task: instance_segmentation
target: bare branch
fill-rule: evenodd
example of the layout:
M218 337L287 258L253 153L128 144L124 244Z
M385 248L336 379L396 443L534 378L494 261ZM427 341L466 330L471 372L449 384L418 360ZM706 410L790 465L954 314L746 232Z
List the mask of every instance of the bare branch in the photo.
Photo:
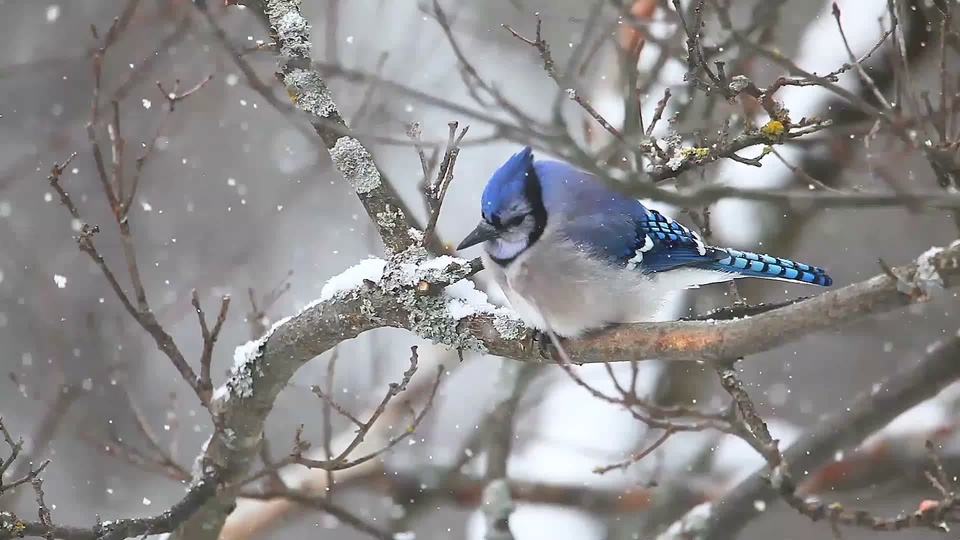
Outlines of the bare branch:
M266 501L249 501L230 514L221 533L221 539L244 540L257 538L265 531L273 529L277 523L291 519L301 508L297 503L286 499L274 499ZM410 402L394 399L389 405L363 443L354 450L358 453L367 453L381 448L393 431L391 427L408 421ZM329 482L329 471L318 469L309 469L294 465L284 471L284 478L291 479L302 487L303 496L310 494L326 499L332 486ZM337 486L348 486L369 479L384 478L385 464L383 460L371 460L359 465L336 473ZM437 347L431 347L428 354L421 354L419 371L423 372L436 370L455 354ZM433 391L435 380L425 377L413 379L406 393L409 400L422 404ZM332 438L331 443L332 448L342 448L355 438L355 424L350 424ZM362 418L370 416L375 407L370 407L367 412L355 416ZM281 484L268 482L264 489L268 491ZM274 464L276 460L267 459L264 464ZM463 364L453 364L450 368L457 368Z
M212 331L208 328L205 315L200 304L198 293L194 288L191 297L193 306L198 316L203 342L203 347L200 359L201 373L198 384L201 394L201 403L209 403L212 390L212 384L210 370L214 348L226 318L230 302L230 295L222 296L220 309Z
M300 442L298 430L296 450L292 457L292 462L312 468L317 468L331 470L342 470L375 458L388 450L412 434L423 419L432 405L433 398L439 385L443 372L442 367L438 372L434 385L426 404L410 425L398 435L391 438L383 448L376 450L358 458L348 459L353 451L363 442L364 438L387 408L388 404L400 393L406 389L417 370L419 359L416 346L411 347L410 366L404 373L400 382L390 384L385 396L366 422L359 423L359 428L354 439L334 458L322 461L307 458L302 456L302 452L309 448L309 444ZM352 416L337 404L336 408L354 421L357 420ZM312 390L323 398L322 393L316 385ZM329 397L325 397L324 401L331 404Z
M703 538L731 538L759 511L755 501L769 502L779 495L800 512L815 520L828 518L842 524L864 526L877 530L897 530L905 526L929 526L938 523L949 507L935 507L892 519L876 518L866 513L849 511L813 500L805 500L795 493L796 487L785 464L797 470L806 470L825 462L838 451L857 446L868 436L911 407L933 396L960 376L960 336L935 344L919 363L905 368L872 386L878 390L862 394L844 411L836 413L821 422L808 434L801 437L782 454L783 465L777 467L769 478L767 468L756 472L716 503L712 503L706 530L701 532Z
M42 536L48 540L53 540L54 536L50 530L53 526L52 516L50 510L45 501L45 494L42 488L42 479L36 476L31 479L31 483L36 495L36 501L38 509L38 515L41 525L47 528L48 532Z
M288 0L269 0L252 6L268 17L270 26L276 30L276 43L280 60L276 74L296 107L306 113L316 132L323 141L338 171L356 192L368 215L377 228L388 252L398 253L413 245L415 240L409 233L412 224L409 220L397 195L389 184L385 173L377 166L368 150L350 131L320 74L312 68L310 26L300 12L300 3ZM211 23L215 25L208 10L204 10ZM261 94L269 94L270 90L263 88Z
M27 536L43 536L47 535L65 540L122 540L128 538L173 531L178 524L182 523L202 505L215 495L217 488L217 482L214 475L195 481L185 496L168 510L155 517L123 519L99 523L92 528L53 526L38 522L29 522L19 519L15 514L0 512L0 540L10 540Z
M326 496L322 497L312 496L301 491L289 489L280 489L255 493L244 492L242 496L253 499L273 499L282 498L290 500L307 507L318 510L336 518L356 530L370 537L382 540L395 540L394 535L387 532L361 518L346 508L334 503Z
M0 494L14 489L21 485L31 482L38 477L38 476L49 463L49 460L44 460L36 470L31 467L22 477L7 484L3 483L2 478L9 468L17 459L23 447L23 439L21 438L15 441L0 418L0 434L2 434L4 441L10 449L10 455L0 463Z
M497 399L490 417L490 424L488 428L486 484L483 490L483 510L486 526L485 540L513 540L514 536L509 526L509 516L514 511L507 478L507 465L514 439L514 426L519 402L527 388L539 371L538 366L534 364L522 365L506 360L501 364Z
M456 320L447 318L444 297L421 293L417 284L427 279L448 283L470 272L468 261L450 263L441 271L424 269L420 275L410 275L411 268L395 269L384 261L384 274L355 289L340 292L274 327L265 337L245 347L253 353L241 364L219 394L224 428L249 430L251 426L260 426L274 399L301 363L364 331L385 326L408 328L421 335L456 347L468 347L520 360L543 361L539 349L531 345L531 334L503 314L479 314ZM761 352L819 330L835 329L842 323L916 302L920 298L903 291L901 282L884 274L866 281L753 317L727 321L679 321L619 326L579 341L564 342L564 347L575 360L589 362L604 359L657 359L714 362ZM931 288L938 278L947 289L960 285L960 243L942 251L930 250L917 264L897 269L905 282ZM232 471L244 471L250 461L238 462L258 446L228 450L215 437L207 451L229 459ZM194 519L210 520L203 511ZM377 313L372 320L367 314Z
M449 135L446 149L441 160L437 178L435 182L425 186L425 193L430 213L429 220L423 231L423 239L420 245L425 248L430 245L434 237L436 225L439 218L440 210L448 188L453 179L453 173L462 140L468 131L470 126L465 126L457 136L458 122L449 122ZM427 174L426 165L423 158L423 151L418 149L425 174Z
M843 42L851 62L864 85L872 92L877 101L886 109L891 109L891 106L872 78L861 65L861 61L858 61L850 47L848 40L841 21L841 12L837 3L833 1L832 8L832 13L835 19ZM883 36L878 44L882 43L892 30Z
M708 322L682 321L623 325L577 341L563 342L566 350L576 362L594 362L602 358L654 358L706 362L721 362L765 351L812 332L835 328L839 323L853 320L868 314L876 314L910 304L922 298L910 294L914 286L923 282L922 273L918 275L918 266L934 272L946 288L960 285L960 273L953 273L954 264L960 264L960 243L956 243L941 251L937 248L918 258L918 263L896 269L899 281L885 274L778 309L740 320ZM501 348L489 347L492 353L522 359L531 357L531 352L520 347ZM485 325L473 320L469 324L474 331L482 332ZM941 286L936 283L920 285L921 289Z

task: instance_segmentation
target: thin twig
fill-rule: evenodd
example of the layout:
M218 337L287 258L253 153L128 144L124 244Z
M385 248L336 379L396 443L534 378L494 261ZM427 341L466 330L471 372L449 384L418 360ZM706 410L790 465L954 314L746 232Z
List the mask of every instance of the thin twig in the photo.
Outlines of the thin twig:
M210 371L214 348L226 318L230 302L230 296L226 295L221 298L221 304L212 332L208 327L205 315L201 306L198 293L194 288L191 295L191 302L197 314L203 342L203 347L200 359L201 370L200 379L198 384L201 395L201 403L209 404L213 389Z
M422 247L427 247L432 243L441 208L448 188L453 179L454 169L459 152L461 142L468 131L470 126L465 126L457 136L458 123L454 121L448 124L449 130L448 143L441 160L436 181L426 186L425 196L429 207L430 217L423 231ZM419 151L423 163L422 151Z
M832 8L832 13L835 20L845 48L848 54L850 60L862 82L872 92L877 101L886 109L891 109L892 107L878 87L873 79L862 66L861 62L857 60L850 46L841 21L841 11L837 3L833 1ZM881 40L885 39L886 33Z
M770 466L756 472L716 503L701 537L712 539L728 538L736 534L761 508L755 501L769 502L778 495L793 508L813 520L829 518L833 523L864 527L874 530L899 530L905 527L931 527L943 521L943 516L959 503L959 499L945 500L948 504L919 510L912 514L888 518L874 516L868 512L846 510L842 506L826 504L815 499L805 500L796 493L796 485L786 463L801 470L807 470L828 460L838 451L857 446L865 438L906 410L931 397L960 377L960 337L933 344L919 363L902 369L872 386L883 390L864 392L843 410L823 420L808 434L801 437L781 455L776 443L755 418L749 419L750 433L764 452ZM725 389L739 385L735 374L724 371L723 376ZM753 416L752 407L745 402L744 416ZM750 399L742 389L731 391L742 394L737 400Z
M384 397L366 422L362 422L353 440L333 459L323 460L316 460L303 457L302 453L309 448L309 444L301 440L300 435L303 427L297 431L295 449L291 457L293 462L312 468L335 470L343 470L372 459L382 454L413 433L431 407L433 399L443 374L443 368L439 370L426 404L419 414L415 417L411 425L398 435L393 437L380 449L355 459L348 460L350 454L361 442L387 408L391 400L406 389L417 369L418 359L417 346L411 347L410 366L404 373L399 383L391 383ZM343 407L337 406L338 411Z

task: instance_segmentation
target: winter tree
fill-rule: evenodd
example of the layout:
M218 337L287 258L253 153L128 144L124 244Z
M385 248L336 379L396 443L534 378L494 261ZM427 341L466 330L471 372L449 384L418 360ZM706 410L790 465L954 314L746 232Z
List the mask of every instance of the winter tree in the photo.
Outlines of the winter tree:
M579 1L175 0L0 2L0 334L8 379L0 387L0 539L27 537L96 540L139 538L250 540L263 538L676 539L944 536L960 519L956 476L960 470L960 332L954 288L960 285L960 146L957 3L949 0L615 0ZM712 285L674 295L657 320L612 326L577 339L548 339L522 322L477 260L453 248L476 223L481 190L492 171L522 146L585 170L693 228L714 243L809 260L830 269L836 284L826 291L767 281Z

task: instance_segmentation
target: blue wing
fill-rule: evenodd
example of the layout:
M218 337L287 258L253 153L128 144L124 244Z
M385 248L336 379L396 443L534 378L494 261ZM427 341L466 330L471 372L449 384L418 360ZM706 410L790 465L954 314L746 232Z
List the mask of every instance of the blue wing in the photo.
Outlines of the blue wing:
M691 267L739 276L789 280L825 286L832 285L832 279L820 268L777 257L725 248L707 246L697 234L674 220L608 187L594 176L557 161L539 160L533 164L542 184L544 203L551 214L563 220L560 226L566 237L595 256L642 272L655 273L686 267Z
M681 267L691 267L749 277L795 281L829 287L833 280L820 268L778 257L727 248L706 246L698 234L654 210L647 209L647 215L637 221L637 241L633 252L624 256L627 264L646 272L661 272Z
M715 254L704 243L698 234L655 210L644 208L645 212L636 219L636 241L630 252L623 255L623 262L648 272L659 272L681 267L701 264L716 261Z

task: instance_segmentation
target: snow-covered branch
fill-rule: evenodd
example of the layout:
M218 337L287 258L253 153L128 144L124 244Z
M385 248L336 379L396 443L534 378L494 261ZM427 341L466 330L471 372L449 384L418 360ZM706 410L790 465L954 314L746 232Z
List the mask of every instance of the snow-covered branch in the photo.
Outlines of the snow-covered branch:
M513 358L522 361L545 361L542 350L534 345L534 332L522 324L509 310L493 306L466 278L474 269L469 261L448 257L428 259L423 251L418 258L403 260L409 253L386 260L369 258L330 280L318 300L295 315L278 321L263 337L238 348L231 378L215 392L214 406L226 436L213 439L202 461L216 463L227 474L226 480L242 478L247 472L258 448L264 422L276 398L299 367L339 343L379 327L404 328L424 338L453 347ZM891 269L896 278L886 274L807 300L753 317L727 321L679 321L623 325L586 339L565 344L567 352L580 362L591 362L654 359L716 362L762 352L819 331L919 301L939 288L960 286L960 242L946 249L931 249L912 265ZM229 506L217 503L218 510L206 516L218 531Z

